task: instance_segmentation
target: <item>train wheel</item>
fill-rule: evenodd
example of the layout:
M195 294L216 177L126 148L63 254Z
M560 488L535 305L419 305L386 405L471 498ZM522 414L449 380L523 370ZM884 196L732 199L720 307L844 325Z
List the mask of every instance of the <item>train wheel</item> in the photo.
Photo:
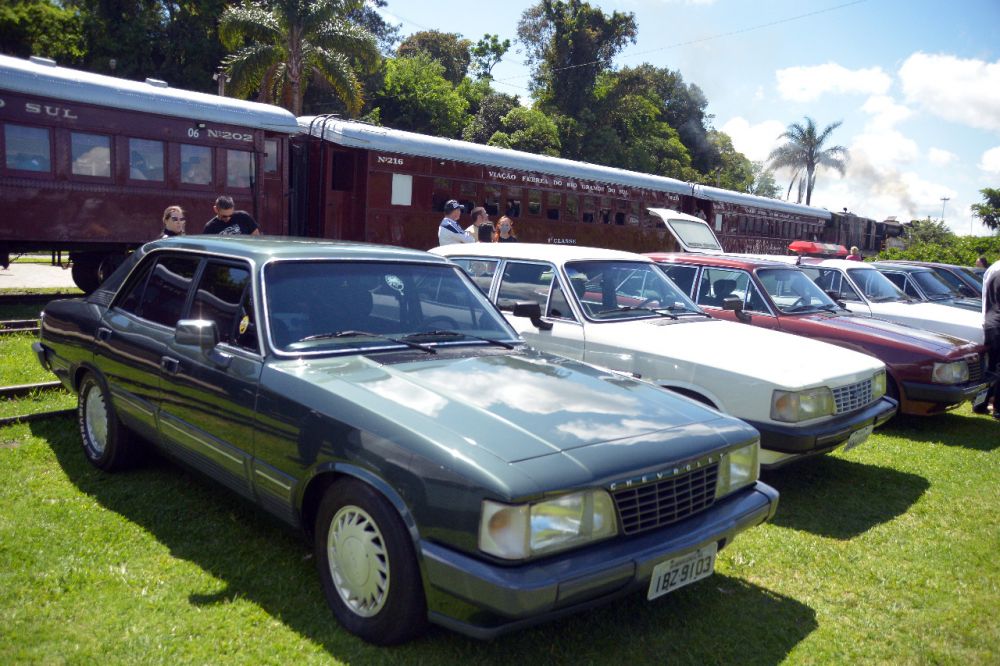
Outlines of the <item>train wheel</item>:
M87 257L72 260L71 271L73 280L77 287L88 295L99 287L101 280L99 275L100 261Z

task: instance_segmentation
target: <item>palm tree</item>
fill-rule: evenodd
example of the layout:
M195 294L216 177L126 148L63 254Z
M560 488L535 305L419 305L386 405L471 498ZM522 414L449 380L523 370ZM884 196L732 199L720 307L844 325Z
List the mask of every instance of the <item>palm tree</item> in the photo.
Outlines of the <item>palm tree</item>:
M354 116L361 110L364 100L357 70L372 71L380 59L375 36L347 19L348 14L362 5L364 0L276 0L268 3L253 3L227 7L220 18L219 33L224 46L232 51L223 61L223 67L237 96L247 97L255 90L259 91L261 101L280 104L297 116L301 114L303 97L309 81L332 90Z
M775 169L785 167L790 168L793 172L788 195L798 178L799 182L799 194L798 199L800 203L805 189L806 206L810 204L816 178L816 169L821 166L835 168L842 176L845 172L846 161L848 157L846 148L840 145L824 149L823 145L833 131L842 125L842 121L838 121L828 126L818 134L814 120L805 116L805 124L793 123L777 138L789 141L773 150L768 157L771 168Z

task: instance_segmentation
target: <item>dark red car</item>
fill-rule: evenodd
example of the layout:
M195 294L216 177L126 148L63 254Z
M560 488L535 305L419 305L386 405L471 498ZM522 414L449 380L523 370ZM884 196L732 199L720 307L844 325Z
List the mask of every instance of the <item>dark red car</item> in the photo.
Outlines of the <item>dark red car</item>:
M886 364L889 377L887 393L898 400L900 413L928 415L954 408L967 400L983 402L989 382L984 372L985 347L966 340L882 320L856 316L838 305L803 272L793 265L762 259L721 255L704 255L689 253L651 253L652 257L679 287L687 293L711 316L779 330L817 339L874 356ZM808 359L789 359L789 363L808 363Z

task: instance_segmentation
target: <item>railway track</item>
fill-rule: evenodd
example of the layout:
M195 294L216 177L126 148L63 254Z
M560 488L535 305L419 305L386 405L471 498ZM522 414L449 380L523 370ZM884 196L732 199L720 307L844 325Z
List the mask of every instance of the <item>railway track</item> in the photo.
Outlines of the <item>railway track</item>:
M74 298L83 296L80 292L68 293L45 293L41 294L37 293L19 294L0 294L0 306L32 304L44 304L52 300L67 298Z
M29 333L37 335L39 331L39 319L23 319L21 320L8 320L0 321L0 335L8 335Z
M45 391L56 390L63 385L58 381L0 387L0 400L21 398L38 391ZM76 412L74 408L67 409L51 410L5 417L0 417L0 427L14 424L72 415Z

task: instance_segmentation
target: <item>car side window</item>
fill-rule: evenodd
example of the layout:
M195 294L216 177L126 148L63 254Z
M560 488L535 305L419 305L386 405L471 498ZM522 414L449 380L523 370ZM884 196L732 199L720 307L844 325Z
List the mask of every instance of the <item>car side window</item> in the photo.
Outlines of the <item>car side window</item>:
M499 261L494 259L468 258L452 258L452 261L461 267L473 280L484 294L489 294L490 287Z
M762 295L756 285L752 281L749 284L747 297L745 307L747 311L768 314L770 313L767 301Z
M842 275L838 270L817 268L803 267L803 271L812 278L817 285L826 292L834 294L840 300L851 302L863 302L863 299L847 280L843 279Z
M693 289L695 276L697 272L697 268L692 266L685 266L673 264L657 264L679 288L689 297L693 297L692 291Z
M891 282L901 289L910 293L910 292L906 286L907 282L905 274L895 273L883 273Z
M250 301L246 296L250 283L250 270L245 266L209 261L201 275L188 318L208 320L216 324L221 342L246 346L252 344L249 348L256 350L256 334L248 335L255 323L252 310L247 310Z
M162 256L157 258L145 280L140 279L133 283L132 289L122 301L121 307L144 319L173 328L182 316L191 284L200 260L197 256Z
M905 293L909 296L919 299L922 298L916 286L912 280L907 279L902 287Z
M551 265L547 264L508 261L504 268L497 298L497 304L500 309L511 309L515 301L533 301L538 303L544 308L551 285L555 277L555 270Z
M553 281L550 295L548 308L545 314L550 317L576 321L568 300L559 280L558 279Z
M738 297L742 302L746 303L746 294L749 282L749 276L746 272L723 269L705 268L699 286L698 304L712 307L722 307L726 298L732 296Z

